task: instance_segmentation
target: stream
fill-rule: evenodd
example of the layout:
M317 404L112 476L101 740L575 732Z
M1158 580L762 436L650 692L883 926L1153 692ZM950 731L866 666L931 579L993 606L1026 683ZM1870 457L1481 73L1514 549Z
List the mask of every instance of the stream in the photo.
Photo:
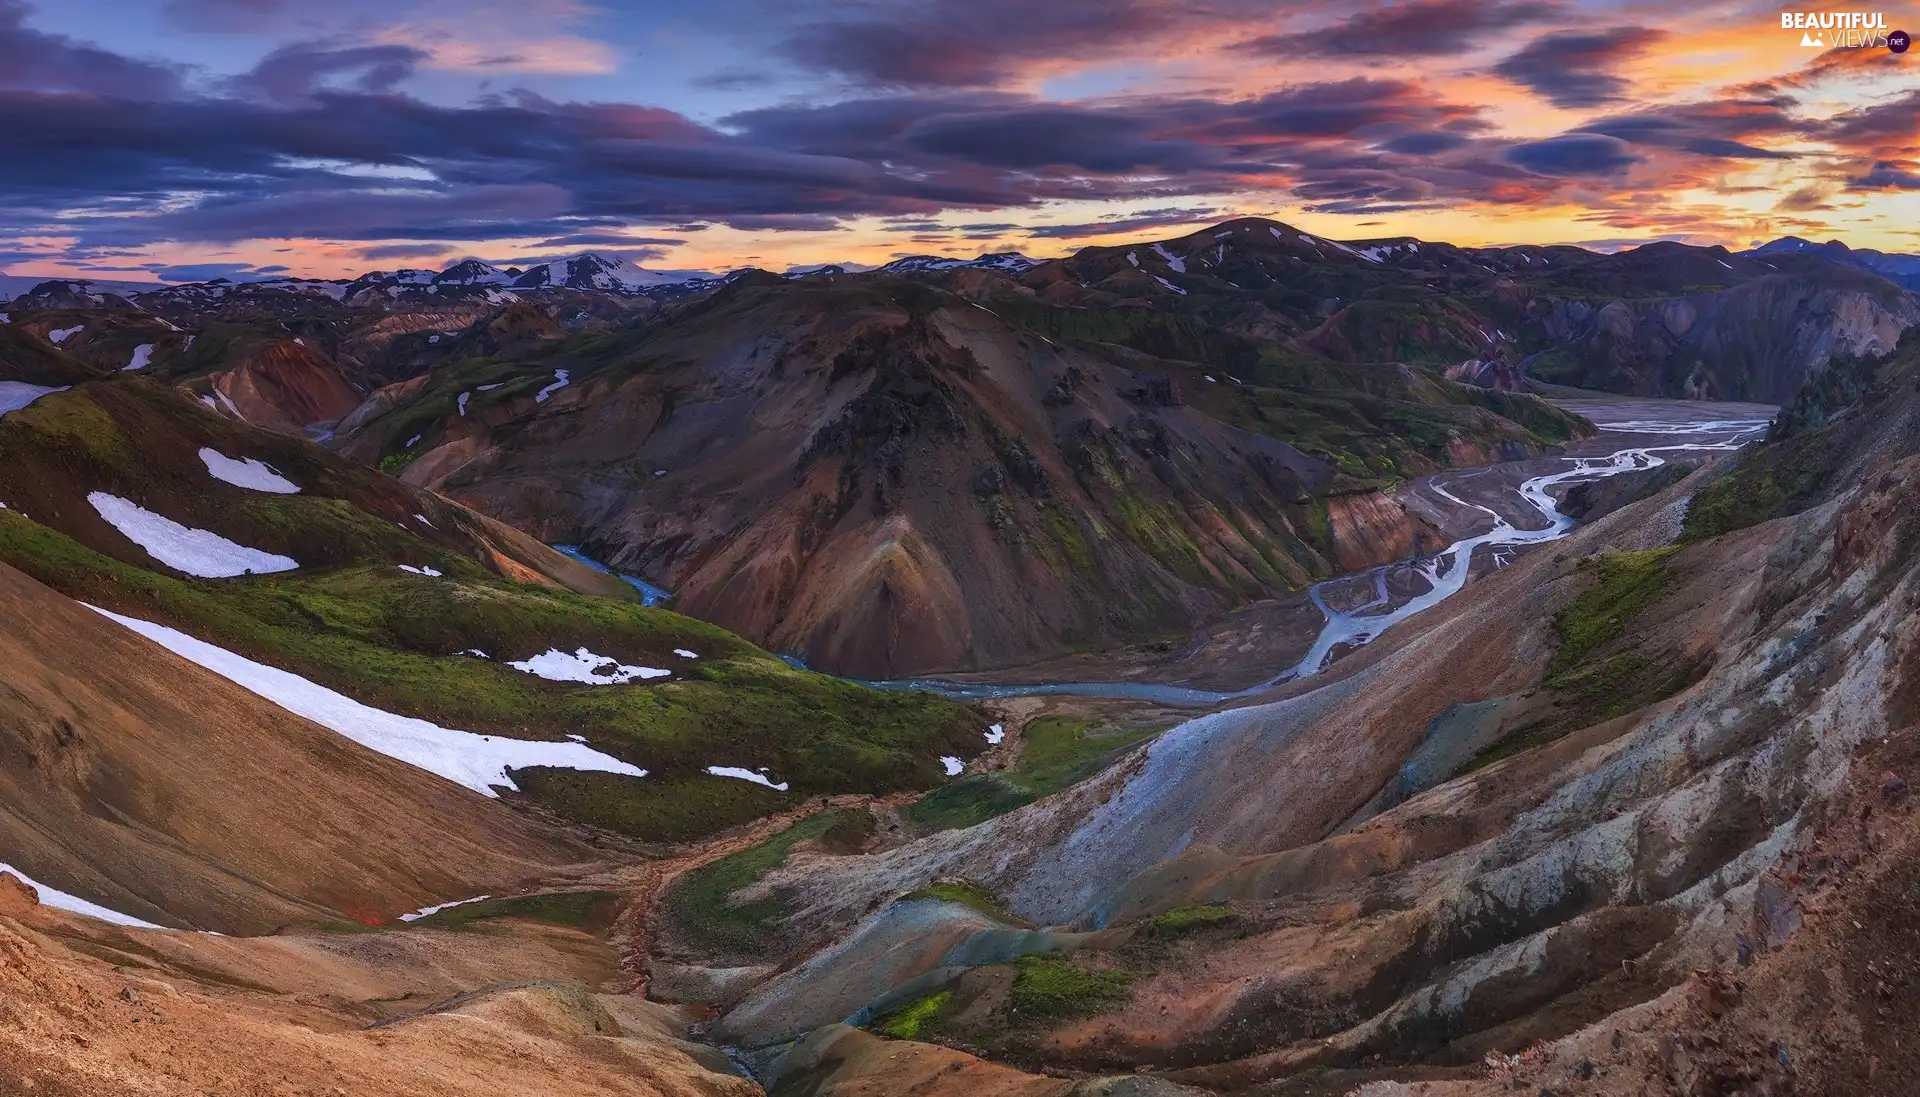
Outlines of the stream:
M1130 681L1011 684L968 683L924 678L862 682L872 687L890 690L922 690L966 701L1041 695L1064 695L1141 701L1183 707L1206 707L1260 694L1280 684L1319 673L1330 664L1339 648L1364 646L1398 623L1455 595L1467 584L1475 551L1486 548L1495 552L1558 540L1572 531L1576 520L1560 511L1548 489L1665 465L1663 454L1729 452L1765 433L1770 419L1717 418L1689 420L1633 419L1595 423L1601 432L1642 436L1690 436L1690 441L1628 447L1603 456L1562 457L1571 467L1525 480L1516 493L1545 524L1535 528L1519 528L1491 508L1459 498L1434 478L1426 489L1466 510L1491 517L1491 530L1456 541L1437 553L1327 580L1310 586L1308 596L1326 619L1306 656L1256 685L1234 691L1207 690L1180 685ZM1374 594L1372 600L1344 611L1330 604L1326 593L1336 586L1371 584ZM1396 605L1387 581L1402 569L1412 569L1414 581L1426 588Z

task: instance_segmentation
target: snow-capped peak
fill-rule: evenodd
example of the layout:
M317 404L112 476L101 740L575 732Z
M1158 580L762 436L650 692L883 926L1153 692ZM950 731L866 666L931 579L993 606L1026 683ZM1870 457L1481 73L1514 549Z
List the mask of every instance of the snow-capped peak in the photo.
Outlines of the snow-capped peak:
M583 252L579 255L531 266L511 284L516 288L562 287L622 292L631 292L649 287L703 280L712 277L704 272L682 271L662 272L650 271L618 258Z
M513 283L515 278L499 268L477 259L465 259L450 266L435 276L434 283L441 284L506 286Z
M927 255L907 256L887 264L879 269L884 272L893 273L946 270L963 268L996 270L1017 273L1038 265L1040 261L1032 259L1016 252L983 254L971 260Z

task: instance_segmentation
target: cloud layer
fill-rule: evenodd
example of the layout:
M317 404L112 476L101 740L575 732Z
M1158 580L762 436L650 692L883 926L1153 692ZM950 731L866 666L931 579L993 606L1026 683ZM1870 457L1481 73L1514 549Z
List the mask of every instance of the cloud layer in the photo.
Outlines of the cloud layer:
M345 0L325 7L282 0L167 0L156 16L178 33L255 45L233 72L118 51L46 28L26 0L0 1L0 263L58 260L81 267L184 269L243 245L329 246L360 260L427 258L482 249L611 249L655 259L706 240L709 227L779 242L861 224L877 239L923 245L1091 240L1168 228L1251 210L1370 219L1562 210L1570 222L1687 233L1777 213L1801 220L1877 194L1920 189L1919 93L1871 94L1907 74L1883 56L1843 50L1773 62L1756 28L1756 61L1719 84L1683 86L1658 64L1676 36L1652 21L1612 21L1572 0L1410 0L1364 7L1162 0L902 0L778 5L725 0L678 32L717 43L711 81L682 80L683 100L667 105L565 80L620 68L617 19L573 0L451 6L442 0ZM682 17L678 6L629 10L635 26ZM543 59L539 52L573 34L582 57ZM740 50L759 62L751 80L739 77ZM550 75L499 84L495 72Z

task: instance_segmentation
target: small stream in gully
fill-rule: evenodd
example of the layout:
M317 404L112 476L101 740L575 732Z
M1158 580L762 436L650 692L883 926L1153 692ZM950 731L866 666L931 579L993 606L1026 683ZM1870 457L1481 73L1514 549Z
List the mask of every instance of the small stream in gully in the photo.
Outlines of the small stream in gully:
M1646 401L1601 404L1582 411L1601 429L1600 437L1581 446L1599 449L1625 441L1639 443L1592 455L1540 459L1516 464L1561 463L1567 467L1525 479L1515 490L1526 525L1517 525L1492 508L1462 498L1449 489L1463 476L1486 470L1441 473L1424 482L1423 489L1468 513L1491 519L1491 529L1459 540L1433 554L1323 581L1310 588L1307 595L1325 618L1314 644L1298 662L1245 689L1224 691L1138 681L1022 683L974 683L925 678L864 682L881 689L927 691L966 701L1053 694L1131 700L1175 706L1206 707L1259 694L1283 683L1324 671L1339 650L1368 644L1395 624L1436 605L1465 588L1477 551L1493 552L1495 566L1503 565L1505 550L1546 543L1568 535L1576 521L1560 511L1550 489L1664 465L1670 455L1729 452L1765 433L1770 419L1726 417L1727 413L1756 415L1771 409ZM1336 604L1337 593L1369 598L1345 609Z

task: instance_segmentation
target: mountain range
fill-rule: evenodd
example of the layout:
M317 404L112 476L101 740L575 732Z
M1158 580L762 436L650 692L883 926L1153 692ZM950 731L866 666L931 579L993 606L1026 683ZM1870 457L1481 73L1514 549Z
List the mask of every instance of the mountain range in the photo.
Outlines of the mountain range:
M1916 299L1869 271L1790 251L1746 254L1663 243L1611 255L1567 247L1466 248L1405 238L1340 243L1262 219L1241 219L1152 245L1090 248L1046 263L1004 253L962 261L914 257L870 272L828 267L785 277L755 270L683 281L588 255L511 273L468 260L444 270L369 274L350 282L201 283L120 297L57 281L14 299L14 329L65 337L59 348L104 370L142 365L256 424L313 432L334 448L676 592L681 607L822 669L875 679L1011 665L1115 640L1147 642L1332 575L1406 556L1441 542L1428 520L1404 507L1397 484L1437 469L1545 452L1593 429L1538 398L1562 386L1635 395L1785 401L1832 356L1881 353L1920 315Z
M1749 254L1760 256L1787 254L1815 256L1833 262L1855 267L1878 274L1909 290L1920 289L1920 256L1883 252L1871 249L1854 249L1837 240L1817 244L1798 237L1787 236L1752 249Z
M1896 256L1787 241L1741 253L1664 242L1610 255L1568 246L1465 247L1404 237L1340 241L1248 217L1180 236L1036 261L1014 254L696 277L586 255L511 271L468 259L443 270L147 288L49 280L0 308L0 1093L200 1093L950 1097L1410 1097L1908 1094L1920 997L1920 809L1909 784L1920 772L1920 309Z

